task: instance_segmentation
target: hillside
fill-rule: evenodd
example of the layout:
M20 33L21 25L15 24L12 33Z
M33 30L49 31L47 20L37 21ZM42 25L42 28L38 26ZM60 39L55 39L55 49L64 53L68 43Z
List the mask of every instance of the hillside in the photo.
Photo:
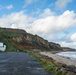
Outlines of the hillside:
M49 51L47 50L54 51L62 51L65 49L59 45L59 44L51 42L49 42L41 37L37 35L33 35L29 33L26 32L26 31L19 29L4 28L0 28L0 42L3 42L6 46L6 51L16 51L20 50L21 51L22 49L24 52L27 48L27 50L32 49L45 50L46 50ZM65 50L67 50L66 47ZM70 49L71 50L69 47L68 50Z
M25 54L25 52L33 57L42 65L43 69L47 71L47 72L51 72L55 75L76 75L75 72L76 74L76 68L73 66L68 66L64 64L62 64L53 59L53 58L45 56L45 55L40 54L40 52L45 51L43 52L48 51L47 53L51 51L51 53L55 52L66 51L76 50L74 49L63 47L62 47L58 44L57 43L49 42L41 37L37 35L33 35L29 33L26 32L26 31L19 29L2 28L0 28L0 42L4 43L6 45L6 49L4 53L8 54L8 52L10 53L17 52L15 53L21 52L19 53L24 52ZM15 59L18 55L19 60L20 58L18 54L14 59L17 60ZM27 57L23 57L20 59L22 60L22 58L24 58L24 59ZM12 56L12 57L16 54L14 54L10 56ZM5 57L6 59L6 56Z

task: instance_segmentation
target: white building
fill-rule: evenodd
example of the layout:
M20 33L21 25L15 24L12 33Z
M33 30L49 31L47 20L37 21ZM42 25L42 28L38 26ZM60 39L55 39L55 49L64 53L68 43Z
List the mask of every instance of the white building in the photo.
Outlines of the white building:
M4 45L1 41L0 44L0 51L5 51L6 47L6 45Z
M0 42L0 46L3 46L3 43Z

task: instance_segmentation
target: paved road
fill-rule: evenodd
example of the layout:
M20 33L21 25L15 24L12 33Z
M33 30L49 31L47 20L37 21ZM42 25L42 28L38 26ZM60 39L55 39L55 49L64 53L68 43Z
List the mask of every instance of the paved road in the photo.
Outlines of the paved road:
M51 73L45 72L42 68L42 67L34 58L29 55L25 53L19 52L6 52L2 53L1 51L0 56L0 75L53 75Z

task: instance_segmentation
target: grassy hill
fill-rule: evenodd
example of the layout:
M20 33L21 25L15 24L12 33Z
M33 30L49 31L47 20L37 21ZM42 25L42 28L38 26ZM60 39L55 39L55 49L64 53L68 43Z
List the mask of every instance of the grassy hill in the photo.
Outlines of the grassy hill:
M4 28L0 28L0 42L3 42L6 46L6 50L4 51L16 51L20 50L18 51L24 50L25 51L27 49L34 49L47 50L62 50L61 46L60 45L55 43L49 42L46 40L37 35L33 35L28 33L25 31L20 29L16 29Z
M9 32L8 29L4 28L0 28L0 42L3 42L6 46L6 51L5 49L6 52L17 51L18 49L19 48L15 46L12 41L12 38L20 35L20 34L13 32Z

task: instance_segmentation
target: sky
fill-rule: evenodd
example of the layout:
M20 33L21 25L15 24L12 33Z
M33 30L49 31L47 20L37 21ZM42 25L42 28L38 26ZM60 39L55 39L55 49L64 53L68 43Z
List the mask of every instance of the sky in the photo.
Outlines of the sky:
M23 29L29 33L32 33L34 35L36 34L42 37L50 42L53 42L58 43L63 47L67 47L76 48L76 0L0 0L0 27L6 28L10 28Z

